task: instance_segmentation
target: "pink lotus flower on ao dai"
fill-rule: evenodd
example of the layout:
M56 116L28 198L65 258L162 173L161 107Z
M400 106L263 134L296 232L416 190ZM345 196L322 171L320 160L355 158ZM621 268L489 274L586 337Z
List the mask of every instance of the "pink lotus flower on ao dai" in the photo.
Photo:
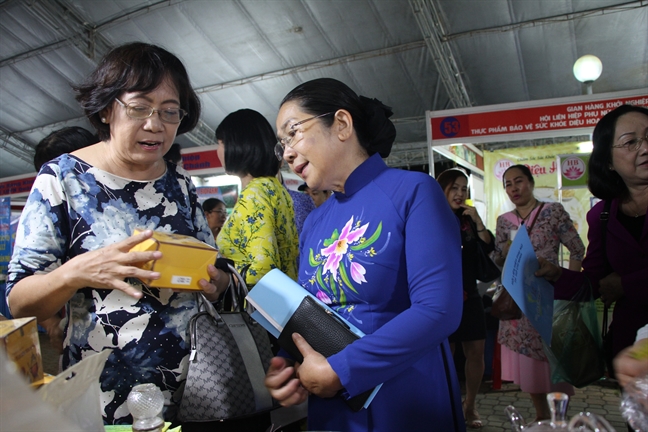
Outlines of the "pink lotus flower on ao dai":
M342 230L338 239L328 246L320 250L322 255L327 258L324 268L324 274L329 272L336 278L341 260L346 256L350 264L350 271L352 279L357 283L361 283L366 282L365 276L366 270L361 264L352 261L349 255L349 247L363 238L365 232L369 224L363 225L356 229L352 229L353 225L353 217L351 217Z

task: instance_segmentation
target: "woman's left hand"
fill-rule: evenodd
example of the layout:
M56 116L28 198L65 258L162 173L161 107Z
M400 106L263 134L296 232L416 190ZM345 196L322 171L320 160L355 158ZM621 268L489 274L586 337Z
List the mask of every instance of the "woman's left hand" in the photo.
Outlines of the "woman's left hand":
M479 230L483 229L484 227L483 223L475 207L470 206L466 204L461 204L461 208L464 208L463 215L468 216L470 216L473 221L477 226Z
M224 271L217 269L214 265L209 265L207 269L210 280L200 279L199 283L208 301L213 302L217 301L221 294L226 290L229 283L229 277Z
M601 299L604 303L608 307L623 296L624 292L620 275L618 273L614 272L599 281L599 291Z
M295 344L305 359L297 369L296 374L302 386L309 392L323 398L331 397L335 396L337 392L343 388L338 376L331 367L326 358L314 350L302 336L297 333L293 333L292 337Z
M548 281L552 282L556 282L560 278L562 274L562 268L548 261L544 258L538 256L539 267L535 274L536 277L544 277Z

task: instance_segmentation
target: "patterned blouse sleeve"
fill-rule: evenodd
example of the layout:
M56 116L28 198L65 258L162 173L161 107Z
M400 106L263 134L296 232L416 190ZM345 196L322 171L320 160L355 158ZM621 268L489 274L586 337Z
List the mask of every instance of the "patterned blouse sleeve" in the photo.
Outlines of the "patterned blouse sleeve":
M9 265L6 292L7 297L14 286L21 280L34 274L50 272L60 266L67 258L67 251L70 234L67 222L69 219L67 201L60 181L54 169L55 164L48 164L42 168L41 173L37 176L23 211L19 222L13 254Z
M585 254L585 247L568 213L560 203L555 203L556 211L558 215L558 232L561 243L565 245L570 252L570 259L573 260L582 261Z
M505 220L502 216L498 216L496 225L495 248L495 254L501 256L503 248L508 240L509 236L510 229L505 222Z
M237 249L236 253L229 257L226 249L222 251L223 255L236 261L236 266L239 271L245 266L249 265L246 276L246 283L253 285L257 283L259 279L271 270L278 267L279 262L277 238L275 232L276 217L275 208L268 193L263 188L250 185L241 196L234 211L227 222L228 228L227 232L229 236L227 240L228 246Z

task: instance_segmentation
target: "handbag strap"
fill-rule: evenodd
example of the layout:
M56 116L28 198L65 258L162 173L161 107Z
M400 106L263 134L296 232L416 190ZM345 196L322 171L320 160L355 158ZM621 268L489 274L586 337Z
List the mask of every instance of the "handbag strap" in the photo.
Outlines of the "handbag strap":
M607 223L608 223L611 205L611 200L604 200L604 208L600 214L599 218L601 223L602 230L601 235L601 240L604 263L604 269L606 274L609 274L609 270L611 269L607 254L606 242L607 238ZM604 309L602 324L602 337L606 337L608 330L608 318L609 306L605 304Z
M543 208L545 203L543 202L541 202L541 204L538 210L534 216L531 222L528 226L527 228L527 232L530 234L536 222L539 215Z

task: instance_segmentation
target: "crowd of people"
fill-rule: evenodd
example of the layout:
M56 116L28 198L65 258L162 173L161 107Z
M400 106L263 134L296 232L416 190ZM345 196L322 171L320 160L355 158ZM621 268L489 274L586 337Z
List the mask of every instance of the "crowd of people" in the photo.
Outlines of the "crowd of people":
M130 43L111 50L84 83L74 87L77 99L96 132L65 130L65 145L48 138L35 160L39 172L21 216L7 282L7 302L14 317L36 316L38 321L62 332L62 369L69 367L91 354L112 348L100 380L105 424L128 424L132 421L125 400L133 385L154 382L165 395L164 419L175 421L177 408L176 392L184 382L189 354L186 323L197 311L196 297L190 292L150 288L140 280L159 279L160 273L141 268L141 263L162 258L160 252L130 252L132 247L150 238L155 230L192 236L217 248L220 255L233 261L251 290L268 271L278 268L367 335L326 359L296 333L292 336L304 359L298 363L280 351L272 360L263 383L283 407L308 401L308 428L314 430L363 431L428 430L459 431L484 425L474 403L484 375L486 327L484 305L477 289L476 264L478 249L491 253L499 266L504 264L515 232L526 229L541 266L536 275L554 283L556 299L569 299L580 286L591 283L594 297L615 305L610 331L618 376L623 385L648 370L647 362L633 356L648 323L648 109L623 105L604 116L594 129L589 175L589 191L601 200L588 214L589 231L587 252L566 210L558 203L542 202L534 196L535 179L525 165L511 165L503 175L503 187L514 209L498 217L494 236L475 208L469 204L468 176L461 169L448 169L434 179L426 174L390 168L382 160L389 155L396 135L391 108L376 99L360 96L342 82L325 77L299 84L280 102L274 128L261 113L247 108L228 114L216 128L217 153L226 172L241 178L241 193L232 209L215 197L201 203L188 173L183 169L175 136L192 130L200 120L201 105L182 63L175 55L153 44ZM571 385L551 382L551 371L538 332L524 314L520 319L500 322L498 340L502 348L502 376L530 394L537 420L551 418L545 394L556 391L573 394ZM228 286L229 275L212 265L199 283L207 300L217 303ZM249 419L218 422L208 430L270 430L269 414ZM355 413L344 400L383 384L368 408ZM465 355L465 397L461 391L452 356L459 342ZM298 192L286 189L280 171L283 162L304 181ZM569 268L562 269L557 256L561 244L570 251ZM83 145L67 145L82 139Z

